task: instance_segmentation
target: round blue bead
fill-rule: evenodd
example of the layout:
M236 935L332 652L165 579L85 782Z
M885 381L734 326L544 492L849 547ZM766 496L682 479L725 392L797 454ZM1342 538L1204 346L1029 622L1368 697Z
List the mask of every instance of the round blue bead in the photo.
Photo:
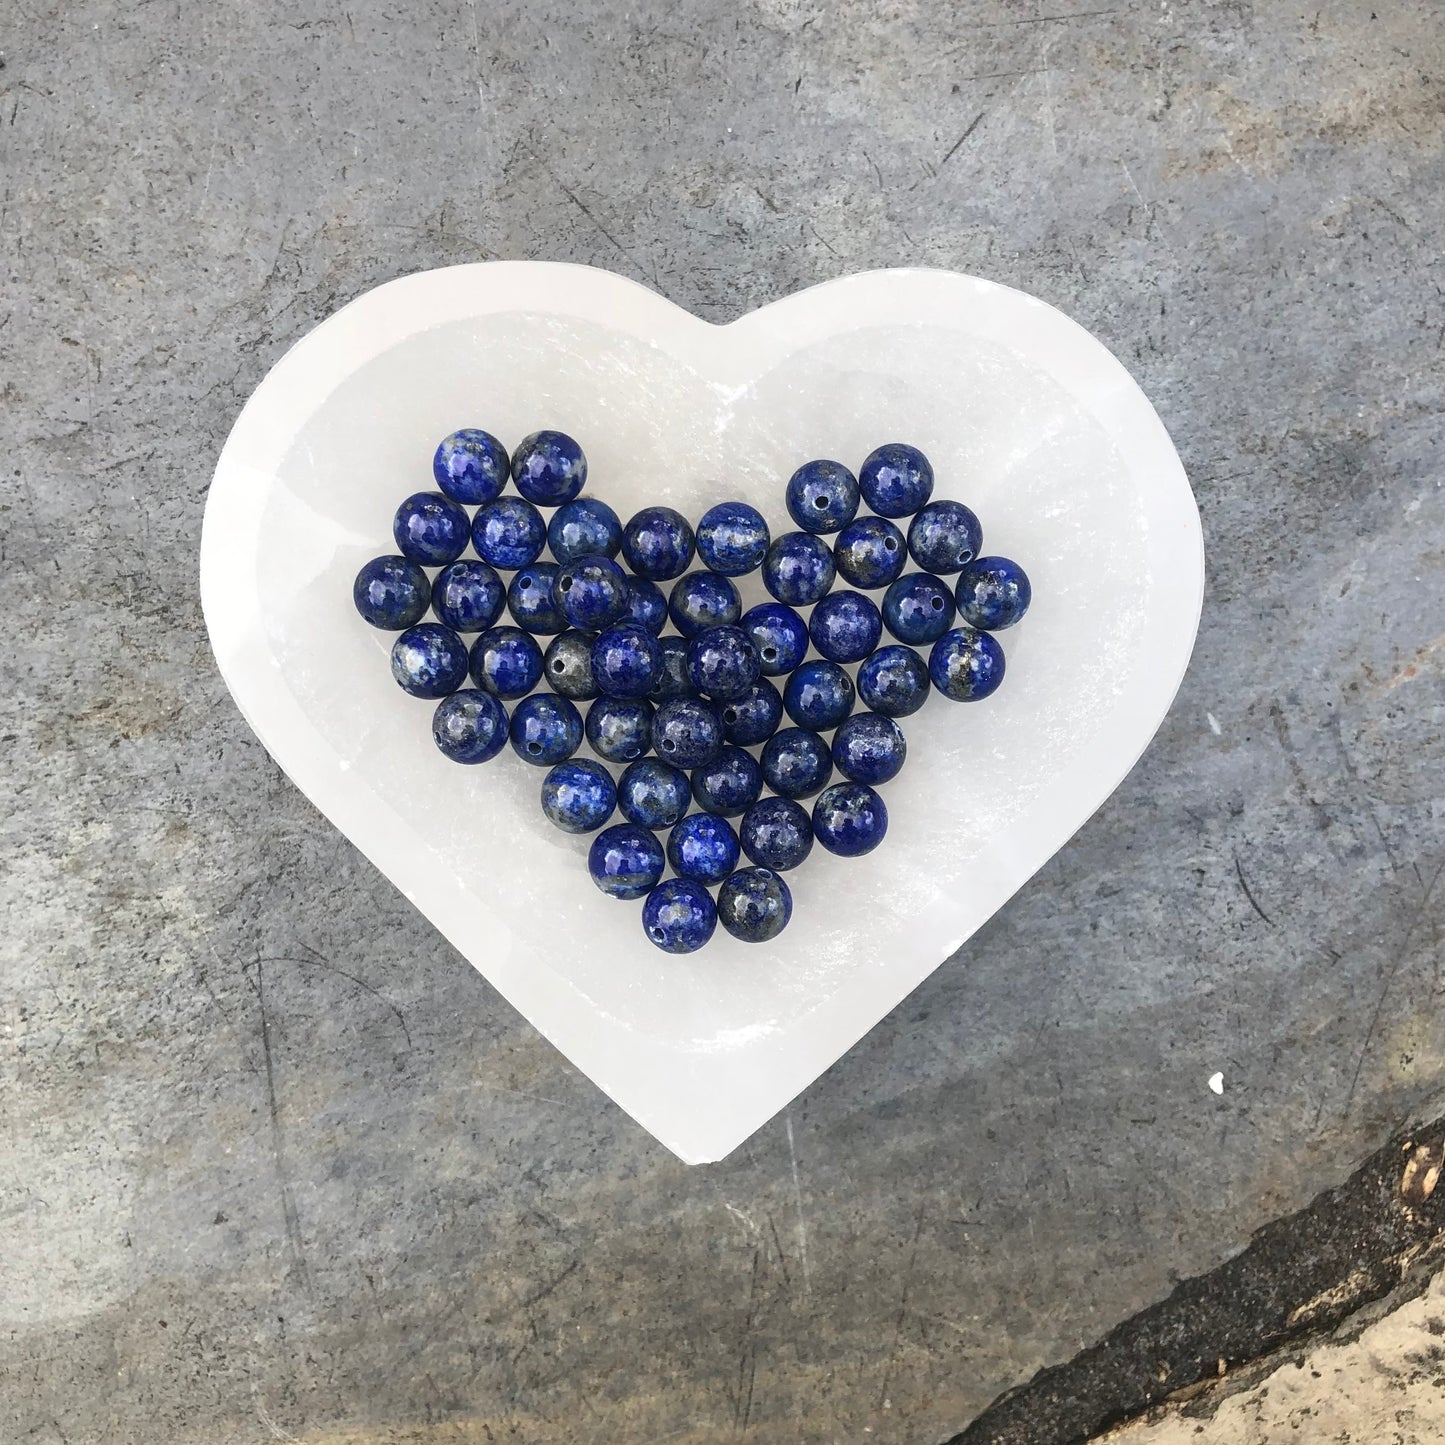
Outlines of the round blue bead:
M623 620L642 626L654 636L660 635L667 621L667 602L663 593L654 583L642 578L628 577L628 606Z
M934 642L953 625L955 610L952 590L942 579L927 573L908 573L896 580L883 595L882 618L889 632L901 642L917 645Z
M684 818L671 830L666 847L668 860L676 875L707 885L719 884L736 868L740 854L738 837L731 825L723 818L709 813L697 813Z
M630 764L622 774L617 787L617 800L620 811L631 823L654 830L672 827L687 812L691 799L688 777L682 770L653 758L642 758Z
M467 676L467 646L453 630L435 623L421 623L403 632L392 646L391 668L394 679L409 694L420 698L437 699L454 692L461 687Z
M728 577L745 575L760 566L769 544L770 534L766 521L755 508L740 502L724 502L713 507L705 513L696 530L697 556L710 571Z
M840 725L833 738L832 755L837 770L850 781L876 786L890 780L900 772L906 759L907 747L903 732L891 718L865 712L853 714Z
M832 758L828 743L815 732L808 729L794 727L777 732L764 747L761 756L761 768L767 785L776 793L785 798L796 799L810 796L824 787L832 773Z
M574 834L591 832L601 827L612 814L617 800L617 790L610 773L599 764L585 759L573 759L556 764L544 778L541 791L542 808L548 819L562 830Z
M440 443L433 457L433 475L440 489L456 502L474 506L492 500L504 490L510 471L510 458L499 440L484 430L465 428L451 434Z
M597 689L591 666L591 649L595 639L592 634L570 629L558 634L550 643L543 657L544 675L552 691L576 701L587 700L597 697Z
M770 796L760 799L747 809L738 825L742 849L755 864L784 872L798 866L810 855L813 844L813 832L809 812L790 797Z
M619 623L627 612L630 601L629 579L617 563L599 554L574 559L556 570L552 593L555 602L570 625L583 630L600 631Z
M540 506L554 507L572 501L582 489L586 481L587 465L581 447L569 436L558 431L544 430L525 437L512 454L512 476L518 492L529 501Z
M775 685L765 679L760 679L746 693L725 703L722 712L726 740L736 746L747 747L763 743L777 730L783 714L782 697Z
M826 543L805 531L783 534L771 544L764 560L762 574L764 585L770 594L780 602L795 607L812 605L826 595L835 580L835 568L831 552Z
M818 842L831 853L846 857L862 856L876 847L886 834L888 823L887 810L880 795L871 787L857 782L845 782L832 785L820 795L813 806L812 819L814 834Z
M470 672L478 687L501 698L509 700L525 696L538 684L543 670L543 653L533 637L514 626L492 627L480 635L472 645L470 656Z
M440 701L434 713L432 728L434 740L440 751L451 760L465 764L478 764L489 760L499 752L508 740L508 714L502 703L493 695L473 689L466 689L451 694Z
M951 499L929 502L913 518L908 531L908 548L914 560L923 571L939 575L951 575L977 557L982 541L982 529L977 517L967 506Z
M729 934L741 941L754 943L771 941L781 933L791 919L792 901L790 889L782 878L767 868L745 868L731 875L720 888L716 905L718 920Z
M353 588L353 600L359 614L370 625L383 630L400 631L417 623L425 613L432 594L432 588L426 574L418 564L403 556L380 556L366 563L357 574Z
M877 448L865 459L858 478L862 495L873 512L879 516L896 519L914 514L929 501L934 483L933 470L926 457L914 447L894 442Z
M530 503L519 497L502 496L480 506L472 518L472 542L477 555L496 568L512 570L528 566L540 556L546 541L546 528L540 512Z
M574 704L567 698L547 693L535 693L519 701L511 714L510 739L514 752L525 761L540 766L551 766L570 757L580 746L583 734L582 720Z
M784 706L790 718L801 727L824 732L835 727L852 711L856 695L853 680L841 666L828 660L813 660L802 665L788 678L783 695Z
M689 675L698 692L720 703L743 697L758 680L760 673L759 659L747 634L736 626L713 626L699 632L690 642L687 655Z
M960 620L975 628L992 631L1002 630L1015 624L1024 616L1031 602L1031 585L1023 569L1009 558L991 556L978 558L965 567L957 580L955 595Z
M621 547L622 528L620 520L614 510L602 501L587 497L580 497L559 507L553 514L547 526L547 542L553 557L558 563L565 563L586 555L599 555L614 559Z
M568 620L556 604L554 586L559 569L556 563L535 561L516 573L507 589L507 606L512 618L520 628L531 633L547 635L563 632L569 625Z
M836 570L850 585L867 590L885 588L900 575L907 560L907 550L902 533L892 522L877 516L862 516L848 524L834 541L833 554Z
M669 596L668 613L678 632L685 638L692 638L706 628L735 624L741 616L741 600L736 586L726 577L709 572L694 572L681 577L674 583Z
M651 703L643 699L599 698L588 710L585 725L586 737L594 752L607 761L620 764L630 762L643 756L651 748L651 726L654 710Z
M652 749L659 757L685 770L699 767L711 761L723 747L723 723L718 709L709 701L698 698L674 698L657 707L652 726Z
M681 514L670 508L655 505L640 511L625 525L622 544L623 554L633 573L648 580L661 581L678 577L686 570L694 555L695 539L691 526Z
M691 953L705 945L715 931L717 916L713 899L703 886L691 879L675 878L657 885L649 894L642 909L644 931L650 940L663 951L673 954Z
M1005 658L1001 646L991 634L963 626L947 633L934 644L929 657L929 672L933 686L945 696L956 701L979 700L992 694L1002 682L1005 669Z
M894 718L907 716L918 711L927 699L930 685L928 667L922 658L910 648L899 644L889 644L878 649L859 666L857 674L857 693L864 706L881 715Z
M830 593L815 606L809 620L809 631L814 647L824 658L837 663L860 662L876 648L882 632L882 622L877 605L862 592L843 590Z
M461 559L441 569L432 586L432 608L439 621L458 632L472 633L484 630L494 625L504 606L506 592L498 573L488 564L479 560Z
M408 497L398 508L393 521L393 534L399 551L413 561L428 566L442 566L455 560L466 547L469 525L465 509L440 492L421 492Z
M620 824L607 828L596 836L589 850L588 865L590 877L603 893L616 899L629 900L643 897L656 885L664 870L665 859L662 845L651 832L631 824Z
M785 499L788 510L794 521L807 532L821 534L836 532L852 520L859 506L860 493L858 479L842 464L827 459L807 462L794 473L787 484Z
M649 697L655 702L660 703L676 698L695 697L697 693L691 681L687 663L689 640L675 635L668 635L658 639L661 661L658 678L649 693Z
M644 628L629 623L603 631L592 645L591 662L594 681L599 693L605 696L628 698L644 698L652 691L662 671L662 652L658 640Z
M759 657L761 673L765 676L782 676L792 672L803 660L809 645L807 623L796 610L779 602L766 602L753 607L742 617L740 625L749 636Z
M760 766L751 754L738 747L726 745L712 761L692 770L692 795L701 811L727 817L739 816L761 795L763 782Z

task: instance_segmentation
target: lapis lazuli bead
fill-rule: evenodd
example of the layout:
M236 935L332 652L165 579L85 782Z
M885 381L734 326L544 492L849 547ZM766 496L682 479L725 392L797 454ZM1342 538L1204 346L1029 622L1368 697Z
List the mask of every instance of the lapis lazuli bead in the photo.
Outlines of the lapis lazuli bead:
M892 779L901 771L907 756L907 745L902 731L891 718L868 712L854 713L840 725L833 737L832 755L837 771L850 781L876 786Z
M753 607L741 619L740 625L749 636L759 657L761 673L765 676L784 676L792 672L803 660L809 645L807 623L800 614L791 607L779 602L766 602Z
M451 434L440 443L433 457L433 475L442 492L458 503L474 506L492 500L504 490L510 473L510 458L499 440L484 430L465 428Z
M859 483L851 471L840 463L829 460L815 460L804 464L790 477L785 494L786 507L796 524L808 533L825 534L836 532L852 520L858 509L860 497Z
M821 599L832 587L836 572L831 551L826 543L810 533L793 531L775 539L765 557L762 570L763 585L776 600L793 607L809 606Z
M761 757L761 768L767 785L782 797L794 799L812 796L826 785L832 773L832 759L829 744L815 732L807 728L794 727L779 731L764 746Z
M858 474L860 490L870 509L879 516L896 519L914 514L929 501L934 483L933 470L926 457L914 447L899 442L878 447L866 458Z
M713 507L705 513L696 530L697 556L710 571L726 577L744 576L761 565L770 541L769 528L761 513L749 505L741 502L724 502Z
M693 684L701 694L721 704L743 697L760 678L760 662L748 634L735 626L713 626L701 631L691 640L688 650L688 671Z
M441 752L452 761L471 765L482 763L496 756L509 739L509 721L506 709L494 695L474 689L463 689L441 699L434 713L432 728L434 741Z
M572 756L581 744L583 733L582 720L574 704L568 698L548 693L535 693L522 699L513 710L510 725L510 740L515 753L525 761L541 766L551 766Z
M942 579L927 573L908 573L896 580L883 595L882 618L889 632L901 642L916 645L933 643L953 625L955 610L953 591Z
M562 432L543 430L525 437L512 453L512 478L520 495L537 506L556 507L573 500L586 484L587 464L581 448L574 439Z
M393 521L393 534L399 551L411 560L426 566L443 566L460 556L468 540L470 524L462 507L441 492L421 492L408 497L398 508Z
M625 900L642 898L649 893L661 877L665 867L664 848L652 832L631 824L617 824L599 833L590 846L588 860L589 874L598 888L610 897Z
M523 697L536 686L542 675L544 662L541 648L532 636L515 627L501 626L492 628L481 634L472 645L470 656L470 672L478 687L501 698L510 700Z
M574 559L558 568L553 583L553 598L570 625L583 630L602 631L620 622L628 610L630 595L628 578L617 563L599 554Z
M635 575L654 581L671 580L686 571L695 552L695 536L687 519L671 508L655 506L641 510L629 520L624 529L622 550L629 567Z
M559 507L553 514L547 525L547 545L555 561L565 563L586 555L600 555L615 559L620 549L622 534L621 522L614 510L604 502L591 497L580 497Z
M722 817L709 813L697 813L685 817L673 827L667 841L666 850L669 863L677 875L707 885L717 885L735 870L740 856L739 840L731 824Z
M629 822L654 830L670 828L683 817L692 802L689 780L683 770L654 758L641 758L627 766L618 782L617 797L619 809Z
M605 696L631 698L644 697L651 693L661 674L662 651L658 640L644 628L628 623L603 631L592 645L591 658L593 678L599 693Z
M524 630L534 634L547 635L559 633L569 628L569 621L556 604L554 586L559 569L557 564L535 561L514 575L507 589L508 610L516 624Z
M714 704L702 698L675 698L660 705L655 712L652 727L653 751L662 759L684 769L699 767L711 761L723 747L724 737L721 715Z
M403 556L391 555L374 558L365 564L357 574L353 588L353 600L359 614L371 626L388 631L401 631L418 623L425 614L432 595L432 588L426 574L419 564Z
M559 633L547 647L543 660L544 675L552 690L575 701L587 700L596 697L598 692L591 668L591 650L595 637L572 628Z
M692 683L688 669L689 640L672 634L658 639L661 663L658 677L648 695L655 702L659 704L677 698L694 697L698 694Z
M879 648L858 667L856 684L858 696L865 707L883 716L895 718L911 715L919 710L927 700L930 688L928 665L912 648L899 644L890 644Z
M475 633L493 626L500 615L506 598L506 590L497 572L488 563L471 559L459 559L441 570L432 585L432 608L439 621L458 632Z
M1005 669L1005 657L1001 646L991 634L971 627L962 627L948 632L934 644L929 656L929 671L932 684L941 694L955 701L981 700L994 692L1002 682Z
M754 943L770 941L778 936L788 924L792 913L791 891L785 881L770 869L753 867L739 870L726 879L719 891L716 906L718 920L727 932L740 941Z
M956 501L944 499L930 502L914 515L908 531L908 548L915 562L924 572L944 576L954 574L977 557L982 541L982 529L977 517L970 508Z
M594 752L607 761L620 764L631 762L647 753L651 747L651 726L654 710L652 704L644 699L599 698L589 708L585 722L585 731L588 742Z
M604 825L613 813L617 799L616 785L607 769L587 759L569 759L553 766L542 782L541 797L543 812L552 823L564 831L576 834L592 832Z
M825 659L839 663L860 662L877 647L882 631L882 620L877 606L865 593L849 590L832 591L814 607L809 622L809 633L815 648Z
M881 797L871 786L850 781L835 784L824 791L813 804L812 821L815 838L828 852L847 857L860 856L871 851L881 842L887 831L888 813Z
M770 796L758 800L745 812L739 825L739 838L744 852L757 865L781 871L797 868L809 855L814 844L810 812L794 799L782 796Z
M660 636L667 621L667 600L659 587L654 583L643 578L628 577L628 607L623 620L642 626L654 636Z
M978 558L965 567L957 580L955 598L960 620L977 629L996 631L1012 626L1024 616L1031 602L1031 586L1025 571L1015 562L1005 557L990 556Z
M674 954L691 953L704 946L715 931L717 918L715 905L711 896L702 885L690 879L674 878L657 885L648 895L642 910L643 926L648 938L663 951Z
M741 601L737 588L729 578L701 570L686 574L675 582L669 594L668 614L677 630L684 638L693 638L705 628L735 624L741 616Z
M437 623L422 623L405 630L392 646L391 668L394 679L410 695L421 698L438 699L458 690L467 678L467 646L454 631Z
M795 670L786 683L783 695L784 706L789 716L798 726L817 731L825 731L836 727L852 710L857 693L852 678L839 664L826 660L810 660Z
M760 678L746 693L725 703L722 708L725 736L728 742L741 747L749 747L763 743L778 729L783 713L782 697L776 686L766 678Z
M546 542L546 528L541 513L529 502L516 496L502 496L482 505L473 516L471 526L473 546L479 557L498 569L513 570L528 566L540 556Z
M758 761L748 752L735 746L725 745L711 761L692 770L692 795L700 810L726 817L740 816L760 795L764 784Z
M901 574L908 556L903 534L892 522L878 516L862 516L847 524L834 542L833 555L837 573L852 586L866 590L876 590L887 586Z

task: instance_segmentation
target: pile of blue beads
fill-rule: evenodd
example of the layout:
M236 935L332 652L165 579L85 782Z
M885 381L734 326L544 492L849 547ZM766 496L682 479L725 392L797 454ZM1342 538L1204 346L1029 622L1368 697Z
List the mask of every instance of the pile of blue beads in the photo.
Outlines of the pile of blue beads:
M545 817L569 834L596 834L587 861L594 883L611 898L641 900L645 936L668 953L694 952L721 926L744 942L775 939L791 919L792 895L782 875L805 861L815 842L838 856L862 856L884 839L889 815L878 789L902 770L907 746L897 720L919 710L933 689L952 701L982 700L1000 686L1006 660L994 633L1018 622L1030 604L1029 578L1013 560L983 555L977 516L958 501L932 501L933 469L919 450L896 442L875 449L855 474L834 460L809 461L791 476L784 500L797 529L774 538L759 511L736 500L711 507L695 527L670 507L646 507L625 524L605 502L581 495L588 467L579 444L557 430L528 435L511 454L489 432L465 428L445 438L432 461L437 488L408 497L394 515L396 554L373 558L354 579L354 606L371 626L400 633L391 651L392 675L409 695L437 701L431 730L438 749L460 764L488 762L508 743L521 760L545 768L540 800ZM758 570L771 600L744 612L734 579ZM576 756L585 740L600 761Z

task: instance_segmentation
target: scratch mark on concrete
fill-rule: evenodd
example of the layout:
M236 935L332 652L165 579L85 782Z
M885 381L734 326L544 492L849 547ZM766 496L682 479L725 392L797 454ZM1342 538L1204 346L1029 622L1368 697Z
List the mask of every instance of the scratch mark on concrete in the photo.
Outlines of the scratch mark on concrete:
M974 132L984 118L986 112L981 110L940 161L937 169L941 170L953 157Z
M810 1270L808 1250L807 1229L803 1206L798 1165L791 1114L785 1113L786 1135L789 1148L797 1220L798 1253L802 1271L805 1297L810 1295Z
M1237 850L1233 856L1238 880L1243 891L1252 908L1261 919L1270 927L1274 927L1273 921L1260 905L1243 873Z

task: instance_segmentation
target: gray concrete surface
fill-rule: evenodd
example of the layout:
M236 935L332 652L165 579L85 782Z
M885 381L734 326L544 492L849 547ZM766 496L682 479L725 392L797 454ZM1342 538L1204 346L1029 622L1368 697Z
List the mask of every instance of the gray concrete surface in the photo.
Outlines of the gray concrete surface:
M1401 1119L1445 1100L1439 1009L1445 830L1445 496L1441 487L1445 50L1435 6L1420 2L809 4L804 0L550 5L10 0L0 13L0 472L5 590L0 1048L0 1439L25 1442L480 1441L932 1441L961 1426L998 1391L1073 1351L1349 1169ZM277 775L212 671L195 592L195 549L210 464L243 398L290 342L348 298L403 271L496 255L578 260L624 270L714 320L852 268L914 262L969 269L1037 292L1089 325L1132 366L1180 445L1204 513L1212 577L1196 661L1171 720L1128 783L1023 895L773 1125L724 1165L688 1171L655 1146L542 1044Z

